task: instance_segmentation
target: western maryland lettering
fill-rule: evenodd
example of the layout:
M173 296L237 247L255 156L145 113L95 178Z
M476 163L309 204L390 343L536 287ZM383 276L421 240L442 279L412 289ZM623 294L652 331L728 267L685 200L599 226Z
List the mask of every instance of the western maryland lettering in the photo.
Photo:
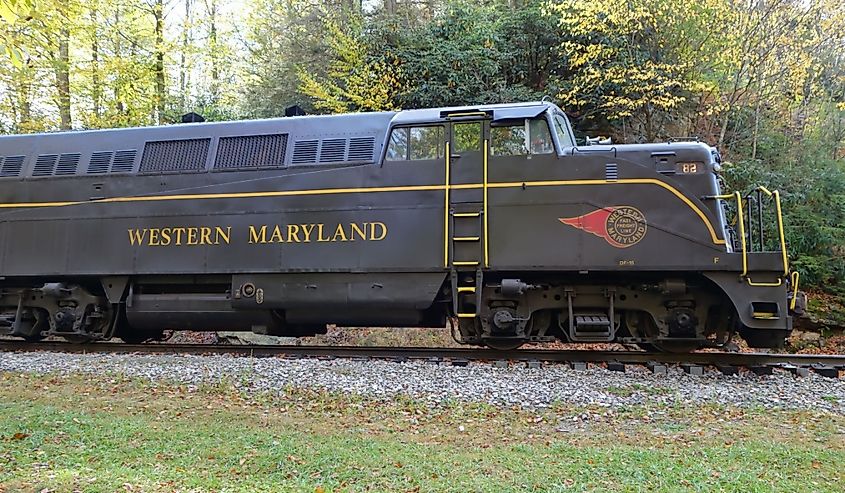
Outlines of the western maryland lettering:
M220 227L221 226L210 227L200 226L202 227L174 227L152 228L131 228L127 230L130 244L134 246L189 246L229 244L231 240L232 226Z
M335 225L327 225L322 223L249 226L249 244L282 243L340 242L359 241L381 241L387 236L387 226L381 222L365 222L363 223L339 223Z
M250 225L240 235L249 244L300 243L321 243L367 241L380 241L386 238L388 231L387 226L382 222L365 222L361 223L340 223L334 224L316 223L279 225L279 224ZM127 230L130 246L174 246L229 245L233 240L233 228L230 226L196 227L131 228Z

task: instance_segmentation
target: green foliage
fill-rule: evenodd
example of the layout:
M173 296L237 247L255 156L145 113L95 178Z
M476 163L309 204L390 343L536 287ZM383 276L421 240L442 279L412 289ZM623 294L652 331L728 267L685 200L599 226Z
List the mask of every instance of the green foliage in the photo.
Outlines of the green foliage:
M784 147L778 160L745 160L726 166L724 174L731 189L746 191L760 184L781 191L787 242L791 256L792 268L802 273L802 284L845 295L845 288L841 281L845 275L845 168L841 161L834 161L809 147L790 150Z
M327 45L334 57L329 61L326 77L323 79L311 74L306 67L299 67L300 89L302 93L312 98L316 109L337 113L355 111L376 111L397 109L395 102L396 95L403 91L403 75L397 58L390 53L376 54L369 53L366 41L361 30L360 19L354 19L345 31L337 23L329 21L325 23Z
M402 107L430 107L516 101L537 100L544 94L550 76L559 66L554 47L561 40L553 20L541 14L539 3L530 2L518 11L511 11L502 5L455 2L443 14L421 29L406 32L399 37L395 47L410 82L408 91L401 96Z
M19 40L14 31L15 24L19 24L30 19L35 7L35 0L0 0L0 52L4 52L14 67L20 69L23 65L23 53L19 45Z

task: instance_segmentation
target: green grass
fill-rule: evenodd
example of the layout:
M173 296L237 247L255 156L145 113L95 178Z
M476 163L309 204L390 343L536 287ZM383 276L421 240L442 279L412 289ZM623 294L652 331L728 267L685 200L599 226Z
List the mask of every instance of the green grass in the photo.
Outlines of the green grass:
M665 491L842 491L845 453L845 419L841 416L706 407L698 410L675 408L636 408L609 413L604 409L578 409L559 406L539 413L474 404L453 404L432 409L410 398L383 405L355 397L289 389L281 396L245 396L222 384L195 390L117 377L44 377L4 374L0 380L0 491L66 492L159 491L455 491ZM584 412L601 419L578 419Z
M637 392L649 395L662 395L670 393L672 391L666 387L645 385L637 383L633 383L625 386L620 386L612 385L605 388L605 391L613 395L624 397L628 397Z

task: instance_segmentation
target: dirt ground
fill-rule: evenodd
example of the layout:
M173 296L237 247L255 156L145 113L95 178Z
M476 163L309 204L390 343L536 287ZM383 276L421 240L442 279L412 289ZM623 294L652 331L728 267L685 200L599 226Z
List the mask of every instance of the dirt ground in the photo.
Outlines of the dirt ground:
M349 328L330 326L326 334L297 339L269 337L260 339L260 343L279 344L313 345L411 347L460 347L445 329L417 328ZM795 330L782 352L808 354L845 354L845 331L805 331ZM194 343L213 343L226 342L231 343L246 342L234 340L234 337L222 337L214 332L198 332L184 331L175 333L167 342ZM573 350L627 350L631 348L621 344L576 344L555 343L540 345L527 345L523 348ZM740 352L755 352L755 348L750 348L737 336L734 341Z

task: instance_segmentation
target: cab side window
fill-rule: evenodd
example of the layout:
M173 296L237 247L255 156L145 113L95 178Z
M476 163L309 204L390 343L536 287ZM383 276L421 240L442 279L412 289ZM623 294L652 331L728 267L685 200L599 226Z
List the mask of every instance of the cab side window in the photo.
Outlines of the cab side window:
M464 152L471 152L475 151L480 152L482 149L481 145L482 139L482 124L479 122L469 122L467 123L456 123L453 127L453 137L454 141L452 145L455 151L459 153Z
M529 120L531 150L531 154L548 154L554 152L554 147L547 121L543 118L539 118Z
M491 151L492 155L502 156L515 155L523 155L528 154L528 133L524 124L519 125L514 125L491 127L490 133L491 137Z
M548 154L554 152L553 143L547 122L542 118L529 119L491 127L491 151L492 155L505 156L535 154Z
M406 127L393 129L387 151L386 160L391 161L418 160L437 159L443 157L443 126L420 126L418 127Z

